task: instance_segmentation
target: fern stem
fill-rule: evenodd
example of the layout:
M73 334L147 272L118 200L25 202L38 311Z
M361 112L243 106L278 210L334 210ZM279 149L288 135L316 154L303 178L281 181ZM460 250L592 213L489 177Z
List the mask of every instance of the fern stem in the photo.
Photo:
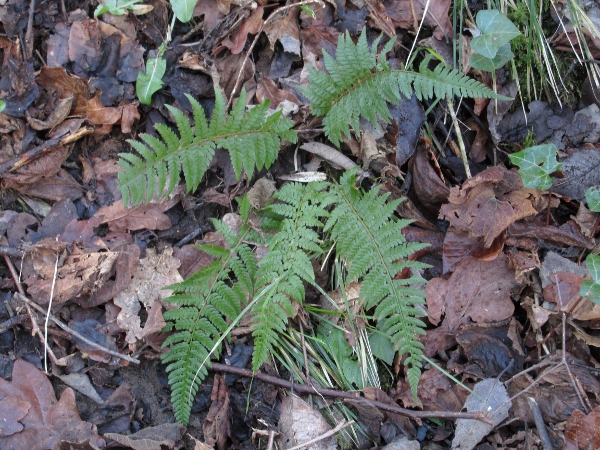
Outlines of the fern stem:
M451 116L457 139L460 150L461 158L462 159L466 175L467 178L471 178L471 174L465 147L457 117L455 112L451 98L447 96L446 100L449 111Z

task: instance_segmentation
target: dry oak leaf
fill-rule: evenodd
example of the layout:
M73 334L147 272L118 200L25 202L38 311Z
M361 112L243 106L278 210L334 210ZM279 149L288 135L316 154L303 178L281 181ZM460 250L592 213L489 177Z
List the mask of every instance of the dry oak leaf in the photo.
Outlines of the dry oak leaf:
M14 404L18 411L13 411L8 408L0 408L0 419L3 435L0 435L0 448L18 450L39 450L65 448L78 448L86 450L105 448L105 441L98 435L96 426L81 420L76 407L74 391L70 388L64 390L59 400L55 396L53 387L47 377L33 365L22 360L16 360L12 371L12 383L0 378L0 404L9 405Z
M485 247L491 246L494 240L513 223L525 217L538 214L533 205L538 194L536 190L523 188L521 179L519 175L496 166L485 170L476 176L467 180L461 188L455 187L450 189L449 203L442 206L439 217L448 221L459 230L468 232L470 236L483 237Z
M456 331L461 325L472 321L478 323L488 323L500 321L510 317L514 312L514 305L510 297L512 289L517 285L513 271L509 267L508 257L501 253L497 258L491 261L484 261L468 256L457 265L454 272L448 280L439 277L431 280L426 286L427 306L430 323L438 324L443 314L445 314L443 325L447 331Z
M600 406L594 409L590 414L586 415L579 410L575 410L569 419L566 424L565 432L566 444L565 449L572 450L600 448Z

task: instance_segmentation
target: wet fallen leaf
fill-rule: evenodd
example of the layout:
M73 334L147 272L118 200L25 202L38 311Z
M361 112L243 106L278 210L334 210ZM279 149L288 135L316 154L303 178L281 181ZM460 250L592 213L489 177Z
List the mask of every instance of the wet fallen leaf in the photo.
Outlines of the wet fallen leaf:
M184 432L184 427L178 423L166 423L158 426L145 428L135 433L129 435L125 435L114 433L105 433L104 437L113 440L126 447L135 450L161 450L165 448L172 449L180 448L179 444Z
M457 265L454 272L448 280L441 278L434 278L426 286L428 312L431 323L438 324L444 312L446 316L443 322L444 328L449 331L455 330L462 324L468 323L472 320L477 323L487 323L500 321L512 316L515 308L510 296L511 291L516 285L513 272L508 268L508 259L504 254L500 254L497 258L491 261L481 261L469 256Z
M332 429L319 412L314 409L307 403L296 395L292 394L283 398L281 409L281 416L278 427L280 432L278 439L281 448L285 449L290 448L308 441L321 435ZM333 450L337 448L337 440L335 435L329 438L319 441L311 445L311 449L318 450Z
M467 180L461 188L455 187L450 190L449 203L442 206L439 217L447 220L458 229L466 232L475 237L484 237L484 246L489 247L498 236L510 225L520 219L538 213L532 203L536 195L535 189L523 189L519 175L503 169L498 166L494 166Z
M163 287L183 281L177 270L180 264L179 260L172 256L172 248L165 248L160 256L156 254L154 250L148 248L146 258L140 260L137 268L133 275L133 280L125 290L117 294L113 302L122 309L117 318L117 323L126 333L126 341L133 350L137 343L145 337L161 330L165 323L160 312L161 308L161 300L172 294L168 290L164 290ZM143 305L148 314L146 323L142 328L140 314Z
M3 434L0 438L0 447L8 449L23 450L53 448L60 448L78 445L82 448L105 448L105 441L99 436L95 425L81 420L75 404L75 394L71 388L64 389L60 399L56 399L52 385L46 376L31 364L19 359L15 361L12 374L12 383L0 378L0 394L4 406L13 405L14 409L0 408L0 416L5 420L0 420Z
M281 14L280 14L277 20L273 20L265 25L263 32L264 31L269 41L271 49L274 50L276 42L279 41L283 48L284 52L291 53L298 56L301 56L300 47L300 31L298 19L299 9L293 8Z
M263 19L264 7L260 6L249 17L245 19L235 33L231 40L228 38L223 41L222 44L230 49L232 54L237 54L242 51L246 43L249 34L256 34L260 29L263 23Z
M590 414L586 415L579 410L574 411L566 424L565 434L567 450L571 450L600 448L600 407L596 407Z
M269 78L262 78L258 80L257 85L256 97L259 102L261 102L266 99L270 100L270 108L275 108L282 102L286 100L299 105L300 101L291 93L283 89L279 89L275 81Z

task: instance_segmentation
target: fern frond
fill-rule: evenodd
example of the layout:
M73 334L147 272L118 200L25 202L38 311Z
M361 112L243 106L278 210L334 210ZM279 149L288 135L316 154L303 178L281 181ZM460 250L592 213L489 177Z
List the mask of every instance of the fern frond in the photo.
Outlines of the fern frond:
M294 315L293 302L303 303L305 293L304 282L314 283L314 273L310 258L320 253L323 249L318 245L319 237L315 230L323 227L324 221L329 215L327 209L335 199L327 190L329 183L312 183L305 185L292 183L285 185L275 196L280 202L269 206L270 211L284 218L279 222L278 232L269 242L269 252L260 262L257 274L257 286L272 285L253 307L252 312L254 316L251 328L253 332L255 348L253 358L253 370L258 370L266 360L273 348L277 335L285 330L288 319Z
M196 190L211 162L216 148L223 148L229 151L236 176L239 179L243 170L250 178L255 170L270 166L278 156L280 140L284 139L291 142L296 142L296 132L290 129L293 123L277 113L267 117L268 100L246 112L246 93L242 92L230 114L226 114L226 103L219 91L215 90L216 99L212 118L209 125L202 106L188 94L187 97L191 104L195 123L193 128L184 113L176 108L168 106L179 132L179 136L170 128L163 124L157 124L155 128L160 138L144 134L140 135L141 141L127 140L139 155L120 153L118 182L125 204L137 204L150 201L156 195L160 198L167 196L171 193L180 180L180 173L183 169L187 192Z
M237 317L247 301L247 296L253 296L257 269L257 264L252 251L244 241L250 232L250 228L244 224L237 235L222 222L213 220L215 227L221 234L229 247L202 246L205 251L218 259L182 282L168 287L174 293L165 301L179 306L164 313L164 317L168 322L165 331L175 331L162 346L170 348L162 357L163 363L167 364L172 402L176 419L184 425L188 423L191 407L196 393L201 382L207 375L207 367L210 367L210 355L219 355L218 341L227 331L228 321Z
M414 243L407 243L401 231L411 221L399 220L393 214L400 200L387 202L387 195L380 195L379 186L364 194L354 185L356 169L347 172L340 180L340 184L333 189L338 200L323 231L330 231L331 237L336 243L336 251L339 257L346 259L348 266L347 283L362 278L360 294L366 309L375 308L374 316L379 323L379 328L389 336L396 350L403 354L408 354L406 365L412 369L411 387L415 390L414 375L420 370L423 347L416 336L423 333L424 323L419 319L424 314L416 307L424 303L424 292L407 286L426 282L420 278L415 276L397 281L396 276L405 268L427 268L426 264L405 260L408 256L426 247L428 244Z
M375 124L378 117L389 123L391 118L387 103L398 104L402 100L402 96L411 97L414 91L418 99L441 98L448 96L478 97L487 98L506 98L498 95L481 83L464 75L460 72L440 64L432 71L427 66L428 58L420 65L419 72L391 69L384 54L393 46L393 40L387 44L379 58L377 54L378 38L369 46L366 39L366 32L363 28L357 44L354 44L348 32L339 36L335 59L324 51L323 55L327 73L319 72L309 67L310 86L302 91L311 102L310 106L312 114L324 116L323 123L326 135L338 147L343 135L350 136L350 128L359 134L359 121L361 117Z

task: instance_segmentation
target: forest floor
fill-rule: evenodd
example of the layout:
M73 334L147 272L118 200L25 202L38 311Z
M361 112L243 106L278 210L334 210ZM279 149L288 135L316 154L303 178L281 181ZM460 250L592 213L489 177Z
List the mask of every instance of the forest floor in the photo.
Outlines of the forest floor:
M382 35L381 46L395 36L392 63L405 62L420 27L426 2L419 0L355 0L306 3L315 14L279 1L199 0L188 23L177 22L171 31L172 4L184 8L182 1L151 0L146 10L94 16L97 1L7 0L0 5L0 99L6 104L0 118L0 250L4 262L0 271L0 449L131 449L286 448L316 438L311 448L468 449L600 449L600 304L580 294L583 282L598 288L597 268L585 267L586 256L598 253L599 215L585 198L589 188L600 185L600 110L582 71L575 71L570 85L553 98L524 102L506 70L465 72L515 101L457 100L454 105L471 172L467 177L448 104L407 99L392 108L390 124L361 122L362 134L346 136L338 150L326 138L320 118L312 116L302 88L309 82L308 66L324 71L323 50L334 56L340 35L347 32L356 39L365 28L369 42ZM426 357L415 405L401 357L373 348L377 386L346 369L362 367L354 336L344 335L336 348L347 384L305 385L275 358L251 379L252 332L242 321L195 396L187 428L175 421L168 376L160 360L168 286L184 280L214 260L195 245L223 242L210 220L238 214L236 199L250 192L262 206L293 172L338 176L341 154L364 169L364 190L378 186L392 198L406 197L396 214L414 221L402 231L407 241L431 244L414 258L426 263L423 350ZM212 112L217 89L229 100L244 87L249 106L267 100L293 123L301 144L322 144L320 156L286 142L271 167L238 181L227 152L218 149L198 189L188 192L181 185L167 198L128 208L119 189L119 154L132 152L128 139L155 133L155 124L175 124L167 104L191 113L187 93ZM507 155L523 149L525 143L555 145L562 167L553 173L549 190L528 188ZM429 3L417 41L452 64L454 36L450 0ZM151 97L151 104L141 104L135 81L168 36L162 85ZM482 397L507 413L499 423L465 422L461 415ZM289 321L290 334L312 332L309 314L298 305L297 316ZM575 59L560 37L554 40L556 54L569 62ZM306 304L322 305L319 291L307 288ZM322 269L316 278L323 291L335 291ZM349 303L357 304L356 285L347 285L344 294ZM599 38L589 40L594 54L600 54ZM332 413L334 405L351 414L343 417ZM104 2L115 11L122 0ZM469 2L473 15L484 6Z

